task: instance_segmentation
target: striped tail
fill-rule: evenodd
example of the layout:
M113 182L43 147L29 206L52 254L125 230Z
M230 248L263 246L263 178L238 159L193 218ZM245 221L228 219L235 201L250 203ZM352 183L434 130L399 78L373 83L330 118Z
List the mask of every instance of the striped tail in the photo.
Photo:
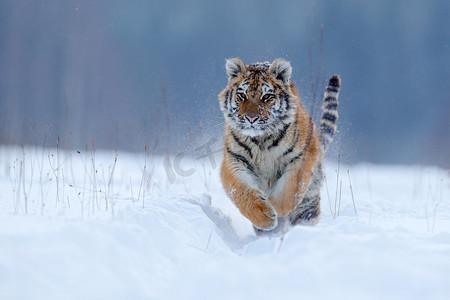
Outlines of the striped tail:
M324 154L333 139L335 132L336 134L338 115L337 109L338 103L338 97L341 84L340 76L334 74L330 79L324 93L324 97L322 109L323 113L320 123L320 129L319 127L322 154L323 152Z

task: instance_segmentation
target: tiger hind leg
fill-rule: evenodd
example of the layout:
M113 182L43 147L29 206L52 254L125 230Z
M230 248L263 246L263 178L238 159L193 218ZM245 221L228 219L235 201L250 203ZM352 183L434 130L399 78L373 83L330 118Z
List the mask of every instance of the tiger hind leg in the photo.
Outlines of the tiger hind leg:
M320 215L320 196L321 195L317 194L310 198L305 197L302 201L302 203L295 208L288 216L289 222L291 226L300 225L314 225L318 223Z
M311 181L306 194L300 203L293 211L289 213L288 218L291 226L300 225L314 225L318 223L320 215L320 189L322 181L323 175L320 163L315 169L312 176Z

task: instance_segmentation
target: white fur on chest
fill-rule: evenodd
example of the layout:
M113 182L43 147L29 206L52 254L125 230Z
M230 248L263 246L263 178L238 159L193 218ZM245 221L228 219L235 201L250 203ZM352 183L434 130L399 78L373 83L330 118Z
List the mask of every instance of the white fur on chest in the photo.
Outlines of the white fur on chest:
M280 158L283 152L281 150L283 149L269 150L260 150L258 147L258 150L253 152L254 153L253 162L255 166L255 171L258 176L257 180L258 186L261 190L267 194L270 194L272 189L280 177L284 167L284 161Z

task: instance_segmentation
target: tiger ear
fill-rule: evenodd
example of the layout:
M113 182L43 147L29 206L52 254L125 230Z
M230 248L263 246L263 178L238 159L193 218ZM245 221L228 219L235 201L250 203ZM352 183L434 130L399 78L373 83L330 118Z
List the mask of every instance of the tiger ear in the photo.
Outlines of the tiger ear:
M244 72L246 68L245 65L241 59L237 57L233 57L226 60L226 72L228 76L229 80L238 76Z
M290 64L287 60L280 58L273 61L273 62L269 68L269 73L273 76L278 80L282 81L284 84L288 84L290 80L292 73L292 68Z

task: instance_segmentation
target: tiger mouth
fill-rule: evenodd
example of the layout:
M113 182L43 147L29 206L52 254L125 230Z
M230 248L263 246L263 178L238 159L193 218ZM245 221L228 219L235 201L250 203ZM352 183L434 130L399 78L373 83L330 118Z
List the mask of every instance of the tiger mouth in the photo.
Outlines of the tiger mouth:
M257 132L260 134L266 131L267 131L268 125L266 124L249 124L245 123L243 124L238 124L238 126L237 126L240 131L250 131Z

